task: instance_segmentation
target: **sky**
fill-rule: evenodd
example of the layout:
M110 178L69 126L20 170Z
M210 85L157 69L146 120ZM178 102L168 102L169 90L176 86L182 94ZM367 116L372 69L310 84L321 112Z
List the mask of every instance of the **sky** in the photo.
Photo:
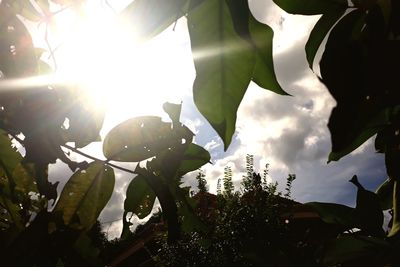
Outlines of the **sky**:
M327 163L331 145L327 122L335 101L317 78L318 65L314 73L307 65L304 48L308 35L319 16L296 16L285 13L270 0L249 0L250 6L255 18L271 26L274 31L274 61L277 78L282 87L293 96L280 96L251 83L237 113L236 131L230 148L225 152L221 140L195 107L192 98L192 85L195 78L195 71L191 55L189 38L185 17L179 20L174 29L170 28L146 44L138 45L128 39L118 39L129 37L122 26L119 33L107 28L109 18L116 14L108 9L102 14L108 19L95 19L87 25L95 25L97 32L88 26L90 36L78 27L69 25L74 18L67 14L60 24L64 36L54 34L51 39L52 45L63 44L57 51L58 72L72 78L78 75L84 84L107 99L107 116L101 133L103 137L115 125L131 117L141 115L156 115L168 119L161 107L166 100L177 103L183 101L182 122L196 134L195 142L209 150L213 162L203 167L211 193L216 191L217 179L223 177L224 166L230 166L233 171L233 181L238 189L245 171L245 158L247 153L255 156L255 170L262 173L264 166L269 163L269 181L277 181L283 190L288 174L296 174L297 179L293 182L292 195L295 201L304 202L314 201L333 202L354 206L356 197L356 187L347 181L355 174L367 189L373 190L386 178L383 155L374 152L373 139L367 142L355 151L338 162ZM126 187L134 176L115 169L116 181L114 193L99 217L110 239L119 236L122 225L121 220ZM69 168L60 162L50 168L50 180L61 181L59 191L70 174ZM101 145L97 143L84 148L85 152L102 158ZM196 187L194 172L184 177L185 184ZM123 8L123 4L109 0L116 11ZM136 164L118 163L119 165L133 169ZM42 36L37 35L36 42L43 42ZM81 156L73 155L76 160L83 160ZM112 55L103 53L111 48ZM141 222L136 217L132 222Z

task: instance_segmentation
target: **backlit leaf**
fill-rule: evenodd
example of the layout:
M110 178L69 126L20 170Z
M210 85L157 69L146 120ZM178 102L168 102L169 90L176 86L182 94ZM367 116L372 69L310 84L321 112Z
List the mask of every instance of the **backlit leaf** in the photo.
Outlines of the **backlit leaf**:
M347 7L347 0L273 0L275 4L279 6L287 12L292 14L311 15L323 14L331 11L339 7Z
M120 15L121 19L123 19L126 24L132 26L133 30L132 34L139 38L146 40L151 38L160 33L186 13L187 7L185 7L188 1L186 0L136 0L129 4Z
M125 202L124 203L124 208L126 212L133 212L141 219L149 215L153 207L155 199L155 194L153 190L148 185L145 177L141 175L136 175L130 183L127 189Z
M287 93L282 89L277 80L275 75L272 55L273 47L273 30L268 25L261 23L254 18L249 8L248 0L226 0L231 13L235 31L250 44L256 57L256 61L252 77L253 81L262 88L270 90L278 94L287 95Z
M140 117L132 118L118 125L111 130L104 139L103 148L103 152L106 158L111 160L135 162L147 159L171 147L177 143L181 143L181 139L173 134L171 123L161 122L161 118L153 116L142 116Z
M64 187L59 200L53 212L61 212L63 217L64 223L80 229L90 229L107 203L111 196L114 188L115 179L113 169L105 165L101 162L92 162L86 170L80 170L73 174Z
M235 31L230 12L228 7L224 1L214 0L206 0L188 13L188 25L191 41L192 50L196 72L196 78L193 87L194 100L197 107L202 114L217 132L224 142L225 150L228 148L235 130L236 114L239 105L246 91L251 79L255 63L255 57L250 44L239 36Z

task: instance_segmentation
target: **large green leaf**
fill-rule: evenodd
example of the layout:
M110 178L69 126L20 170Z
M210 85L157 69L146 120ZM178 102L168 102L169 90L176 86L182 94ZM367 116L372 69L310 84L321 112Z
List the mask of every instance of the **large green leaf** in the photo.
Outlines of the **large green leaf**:
M153 116L143 116L130 119L118 125L111 130L104 139L103 148L103 152L106 158L111 160L133 162L141 161L154 156L159 153L181 142L181 137L176 135L176 131L172 131L172 124L161 121L161 118Z
M337 224L349 228L349 229L354 227L357 225L357 221L354 217L354 209L344 205L332 203L310 202L305 205L312 207L319 215L322 220L327 223L332 224Z
M252 78L253 81L262 88L267 89L279 94L286 95L288 94L282 89L277 80L275 75L272 55L273 47L273 30L269 26L259 22L253 16L249 7L248 0L225 0L228 6L231 14L235 31L251 45L256 57L256 62L253 73Z
M339 7L332 10L322 15L312 30L310 34L307 42L305 46L306 55L309 66L312 70L315 56L322 42L330 30L333 26L340 18L343 15L347 8L345 7Z
M155 199L155 194L153 190L149 186L147 182L145 177L141 175L136 175L130 183L127 189L125 202L124 203L124 208L126 212L133 212L141 219L149 215L153 207Z
M114 188L115 179L113 169L100 162L91 162L86 170L80 170L73 174L64 187L59 200L54 210L54 213L61 212L65 224L74 227L87 230L94 224L103 208L107 203L111 196Z
M150 39L164 30L175 21L176 21L181 17L185 15L187 9L186 5L188 1L186 0L135 0L129 5L125 9L120 15L123 20L133 27L133 34L138 37L144 39Z
M251 45L237 34L234 28L231 15L228 7L224 1L214 0L206 0L188 13L188 25L196 72L196 77L193 88L194 100L197 107L202 114L217 132L224 142L225 151L231 142L232 136L235 130L236 114L239 105L245 93L251 79L253 73L255 62L255 57Z
M348 5L347 0L273 0L275 4L279 6L287 12L292 14L311 15L323 14L331 11L338 7L347 7Z

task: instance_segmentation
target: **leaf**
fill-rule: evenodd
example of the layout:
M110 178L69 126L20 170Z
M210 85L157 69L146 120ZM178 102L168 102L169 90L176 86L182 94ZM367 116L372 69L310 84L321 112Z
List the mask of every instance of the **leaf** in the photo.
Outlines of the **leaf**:
M239 105L246 91L252 76L255 63L255 57L250 44L239 36L235 31L231 15L225 1L211 0L204 1L189 12L187 17L192 50L196 72L196 78L193 86L194 102L199 110L217 132L224 142L225 151L231 142L233 134L235 130L236 114Z
M160 33L186 13L186 9L187 0L135 0L130 4L121 12L120 17L123 20L125 24L132 26L134 35L138 38L145 40L149 39Z
M73 174L64 187L59 200L53 212L61 212L63 215L63 219L65 224L76 228L88 230L96 221L100 213L107 203L111 196L114 188L115 179L113 169L105 165L101 162L91 162L86 170L80 170Z
M175 135L171 128L171 123L162 122L161 118L153 116L142 116L140 117L132 118L114 127L105 137L103 145L103 152L106 158L110 160L120 161L137 162L152 157L161 152L181 142L181 137Z
M356 175L354 175L350 181L352 183L358 188L357 193L357 197L355 211L354 215L359 221L357 227L359 228L369 235L379 237L384 237L384 232L382 228L383 222L383 215L378 196L373 192L367 190L360 184Z
M169 116L174 125L180 123L180 118L182 106L182 104L175 104L167 102L163 104L163 109Z
M390 118L394 108L398 103L397 99L396 74L397 63L400 59L399 42L366 42L368 35L371 31L365 26L366 12L359 10L354 10L342 18L335 26L329 36L320 64L322 79L331 94L335 98L337 105L332 111L328 125L331 134L332 144L332 150L328 161L337 160L351 152L362 144L372 136L386 127L391 123Z
M392 208L393 206L393 199L394 181L396 180L392 179L389 178L383 182L378 188L376 191L376 193L380 201L380 205L382 209L383 210L387 210Z
M202 147L195 144L189 144L189 145L183 155L178 171L178 176L182 176L187 173L198 169L202 166L209 162L211 158L209 152Z
M347 0L273 0L273 2L279 6L284 10L289 13L293 14L310 15L324 14L333 10L339 7L347 7Z
M310 68L313 69L313 64L315 56L323 40L335 23L339 20L346 10L346 7L340 7L332 10L322 15L312 30L310 34L307 42L305 46L306 55L308 63Z
M32 40L28 30L24 25L14 14L11 7L8 7L3 1L0 5L0 47L2 47L0 54L0 71L9 79L29 76L33 76L37 74L37 62Z
M12 6L17 14L19 14L26 19L36 22L38 22L42 19L42 15L32 4L30 0L14 0L16 1L12 1Z
M305 204L312 208L318 213L320 217L325 223L342 225L347 228L352 228L356 226L357 222L354 217L354 209L344 205L332 203L310 202Z
M250 10L249 5L247 0L226 0L228 6L231 14L235 31L239 35L251 45L256 57L255 67L253 72L252 79L255 83L261 87L282 95L288 95L281 87L278 82L274 70L272 53L273 49L273 30L269 26L259 22L253 16Z
M399 181L395 180L394 184L393 193L393 220L392 227L388 235L391 239L395 239L395 240L399 238L400 228L400 190Z
M389 243L379 238L360 236L344 235L340 237L329 242L328 243L325 248L325 252L323 258L323 262L324 266L335 266L343 264L347 262L351 262L353 267L357 264L353 261L361 260L365 263L367 262L373 266L377 266L381 265L379 261L379 254L383 259L382 253L389 251L391 247Z
M6 133L2 130L0 128L0 167L5 173L7 175L9 179L12 179L14 170L18 166L22 159L21 155L16 149L12 147L12 144L10 139Z
M141 175L136 175L130 183L127 189L125 203L124 201L124 206L125 212L133 212L141 219L149 215L152 210L154 203L156 197L154 192L148 185L145 177Z
M252 40L253 40L254 48L256 51L256 62L254 70L252 79L256 84L265 89L267 89L281 95L290 95L284 91L278 82L275 74L273 62L273 32L272 28L265 24L258 22L250 13L249 27Z

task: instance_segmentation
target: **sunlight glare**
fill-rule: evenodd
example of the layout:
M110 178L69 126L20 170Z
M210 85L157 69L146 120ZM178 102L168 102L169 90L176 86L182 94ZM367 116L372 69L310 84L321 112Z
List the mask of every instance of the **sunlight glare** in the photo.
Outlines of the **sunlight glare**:
M189 55L190 51L188 43L182 35L169 29L164 33L150 41L142 43L133 38L132 28L118 22L115 17L105 18L93 12L80 19L80 25L70 37L68 43L62 47L58 53L59 68L57 72L69 80L76 82L91 94L97 105L104 106L108 111L108 116L113 116L115 120L119 121L133 115L153 114L161 109L162 103L167 101L176 102L182 101L184 95L190 93L191 85L194 78L194 70Z

